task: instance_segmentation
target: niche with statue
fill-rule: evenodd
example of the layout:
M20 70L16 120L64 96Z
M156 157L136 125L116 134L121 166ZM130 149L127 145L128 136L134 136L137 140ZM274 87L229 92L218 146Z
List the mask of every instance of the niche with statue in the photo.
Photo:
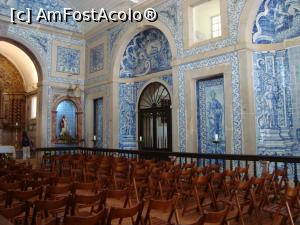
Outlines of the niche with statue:
M78 98L66 97L62 97L64 98L59 98L53 106L52 117L52 141L56 144L79 144L83 142L82 137L82 113L80 101Z

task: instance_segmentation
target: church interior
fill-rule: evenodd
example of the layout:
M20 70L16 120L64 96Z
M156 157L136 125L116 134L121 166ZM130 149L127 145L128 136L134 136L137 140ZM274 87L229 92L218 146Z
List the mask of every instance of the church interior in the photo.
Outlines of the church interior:
M300 224L300 0L84 0L0 0L0 225L73 225L148 224L200 225L204 224L235 225L275 225ZM101 21L78 20L79 13L92 11L103 12ZM67 10L78 12L75 17L59 19ZM128 16L127 20L121 18L108 20L112 11L115 16ZM155 20L147 17L149 11L157 13ZM132 13L140 15L142 19L131 19ZM45 13L43 19L37 20L41 12Z

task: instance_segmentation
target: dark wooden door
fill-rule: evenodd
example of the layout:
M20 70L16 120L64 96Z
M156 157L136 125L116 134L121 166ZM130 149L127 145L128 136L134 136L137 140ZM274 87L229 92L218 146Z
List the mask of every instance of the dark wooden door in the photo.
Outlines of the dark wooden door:
M171 102L170 95L168 91L161 83L155 82L146 87L141 96L139 103L139 114L138 118L139 128L139 134L138 138L139 142L139 149L144 150L151 150L172 151L172 121Z

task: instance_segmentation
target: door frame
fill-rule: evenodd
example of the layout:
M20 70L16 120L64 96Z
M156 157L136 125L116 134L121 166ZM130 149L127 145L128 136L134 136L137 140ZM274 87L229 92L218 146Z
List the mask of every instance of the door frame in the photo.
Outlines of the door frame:
M148 150L150 149L143 149L141 146L140 141L140 137L143 132L143 123L142 121L143 117L143 113L150 112L157 113L155 112L163 111L166 113L168 121L167 122L167 141L168 139L167 145L167 149L163 149L170 152L172 152L173 141L172 136L173 130L172 123L172 96L167 86L159 81L154 81L146 84L140 94L138 99L137 110L138 115L137 116L137 122L138 120L137 126L137 130L138 136L137 134L138 145L138 149L141 150ZM143 96L145 90L152 85L156 84L154 83L157 83L163 87L167 92L169 96L170 100L170 104L169 106L161 107L155 107L144 109L140 109L140 103ZM156 139L156 135L157 129L153 129L153 130L155 134L153 134L154 140ZM153 128L156 127L156 122L155 124L153 120ZM152 148L152 149L149 150L159 150L158 148ZM156 146L158 141L154 141Z

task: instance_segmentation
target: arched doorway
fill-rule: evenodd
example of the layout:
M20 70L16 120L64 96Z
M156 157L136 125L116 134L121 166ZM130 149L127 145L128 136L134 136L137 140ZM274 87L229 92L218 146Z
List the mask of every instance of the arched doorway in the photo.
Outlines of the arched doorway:
M158 82L153 82L148 85L143 91L141 95L139 100L138 111L138 131L139 149L146 150L153 150L172 151L172 122L171 101L171 97L169 92L165 86Z

